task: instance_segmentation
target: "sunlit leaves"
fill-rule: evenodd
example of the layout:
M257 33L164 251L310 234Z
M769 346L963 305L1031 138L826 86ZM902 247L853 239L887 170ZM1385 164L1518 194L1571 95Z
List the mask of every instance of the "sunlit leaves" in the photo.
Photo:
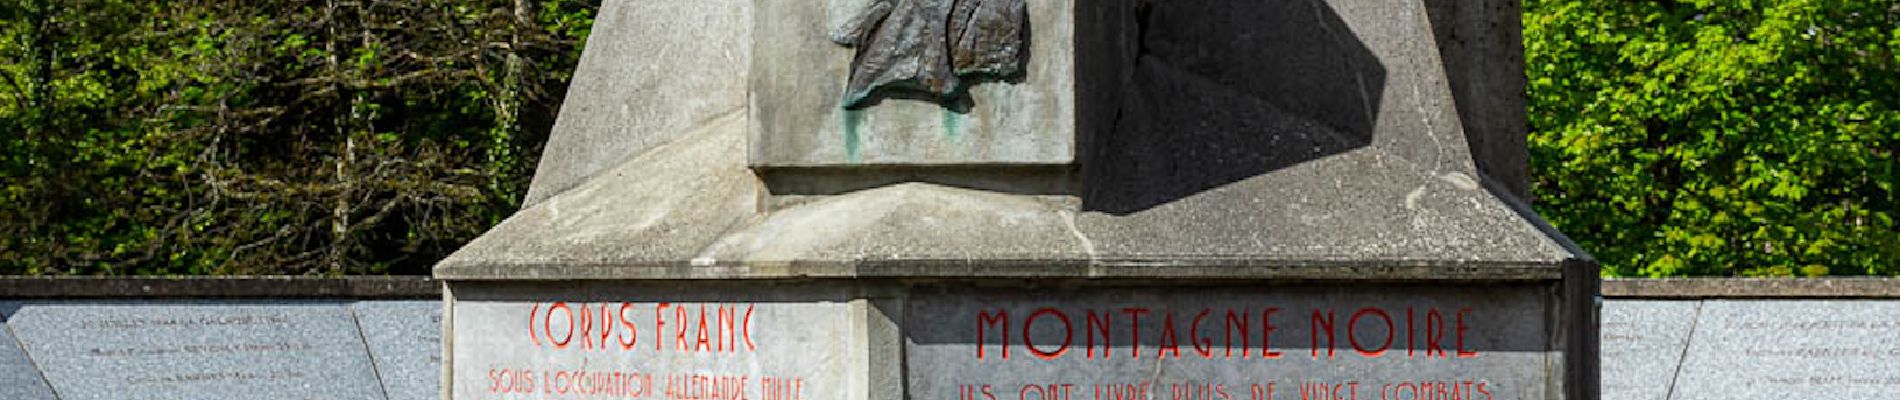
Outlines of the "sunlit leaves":
M1528 0L1524 20L1533 158L1540 211L1599 257L1614 275L1794 275L1900 273L1900 226L1895 226L1895 153L1900 144L1900 66L1894 59L1900 40L1900 9L1887 2L1838 0L1670 1Z

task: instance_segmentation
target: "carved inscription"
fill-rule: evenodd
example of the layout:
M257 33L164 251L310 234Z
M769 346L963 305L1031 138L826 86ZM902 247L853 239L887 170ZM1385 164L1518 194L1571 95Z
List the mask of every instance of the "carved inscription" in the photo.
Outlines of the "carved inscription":
M1900 303L1872 301L1705 301L1679 375L1675 377L1674 398L1684 400L1734 398L1734 393L1746 393L1757 398L1898 398L1900 391L1900 323Z
M548 301L520 303L459 303L457 322L471 316L476 318L455 331L470 348L457 347L456 398L481 399L542 398L597 399L668 399L683 400L746 399L787 400L837 398L839 389L833 357L843 351L842 342L836 342L844 313L832 305L789 306L745 303L597 302Z
M907 352L911 394L917 398L972 400L1273 399L1385 400L1436 399L1482 400L1532 398L1543 393L1547 333L1536 323L1541 316L1531 292L1502 290L1494 297L1395 288L1390 294L1346 295L1317 291L1277 294L1248 291L1175 293L1106 291L1045 296L988 293L917 296L907 312L911 346Z
M343 304L326 303L270 303L155 302L149 305L148 304L38 303L25 305L9 323L24 346L32 353L50 385L64 397L134 399L223 398L303 398L312 393L322 393L324 398L349 399L382 398L375 374L356 324Z

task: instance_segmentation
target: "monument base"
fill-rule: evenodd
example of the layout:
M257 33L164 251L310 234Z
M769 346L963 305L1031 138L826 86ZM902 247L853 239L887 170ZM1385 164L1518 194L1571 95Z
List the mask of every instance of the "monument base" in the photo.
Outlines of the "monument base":
M848 279L764 278L717 280L450 281L446 325L449 337L447 391L456 399L545 398L840 399L1411 399L1434 398L1490 399L1587 398L1590 387L1577 387L1594 356L1594 324L1567 324L1592 311L1594 287L1546 270L1484 279L1320 280L1148 276L1112 278L1063 277L1060 268L1028 269L1029 277L868 276ZM1457 268L1314 265L1314 271L1354 269L1373 277L1438 270L1454 277Z

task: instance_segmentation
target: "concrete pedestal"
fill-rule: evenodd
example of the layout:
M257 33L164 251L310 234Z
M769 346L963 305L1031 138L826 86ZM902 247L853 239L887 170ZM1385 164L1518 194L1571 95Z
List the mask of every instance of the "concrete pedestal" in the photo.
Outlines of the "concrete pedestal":
M1331 0L1234 2L1029 0L1031 73L1021 82L988 82L975 94L982 107L964 111L895 97L872 107L854 148L836 102L851 52L817 40L866 1L779 2L712 0L686 3L607 1L524 209L437 266L435 276L447 283L444 398L1052 399L1595 399L1596 265L1522 202L1522 76L1496 76L1516 55L1511 1Z

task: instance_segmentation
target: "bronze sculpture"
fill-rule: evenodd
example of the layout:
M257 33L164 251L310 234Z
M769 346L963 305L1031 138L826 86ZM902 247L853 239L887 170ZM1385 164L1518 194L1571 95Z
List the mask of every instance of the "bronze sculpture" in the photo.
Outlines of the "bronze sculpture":
M920 94L946 105L962 98L970 85L984 77L1007 77L1020 74L1027 55L1027 8L1024 0L874 0L865 10L832 33L830 39L841 45L857 49L848 86L843 98L843 107L855 109L867 107L878 90L895 90Z

